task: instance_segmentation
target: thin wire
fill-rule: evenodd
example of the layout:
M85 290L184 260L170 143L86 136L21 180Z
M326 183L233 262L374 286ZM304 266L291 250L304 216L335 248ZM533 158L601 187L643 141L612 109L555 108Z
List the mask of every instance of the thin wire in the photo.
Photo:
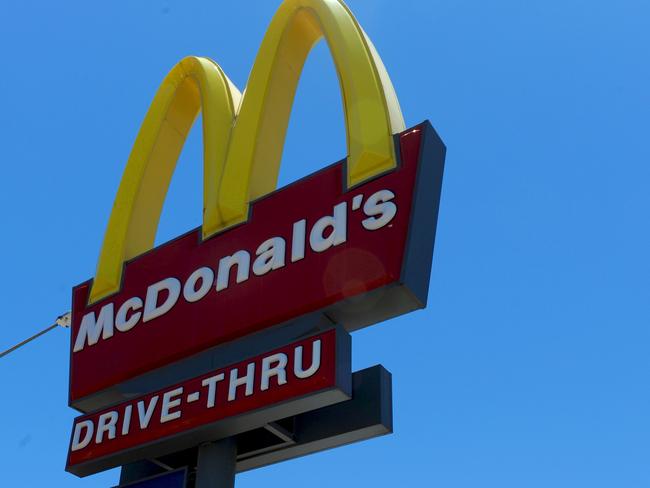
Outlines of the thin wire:
M30 342L44 334L59 326L56 323L41 331L27 339L19 343L5 351L0 354L0 358L8 354Z
M1 358L32 341L48 332L53 329L59 326L66 328L70 326L70 312L62 315L57 318L54 324L17 344L1 353L0 354L0 358Z

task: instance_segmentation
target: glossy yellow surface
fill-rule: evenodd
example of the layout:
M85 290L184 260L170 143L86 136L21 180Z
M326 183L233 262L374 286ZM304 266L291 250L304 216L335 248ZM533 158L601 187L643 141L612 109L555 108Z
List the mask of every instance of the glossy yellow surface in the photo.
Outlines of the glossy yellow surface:
M405 129L397 98L387 73L374 47L345 4L339 0L285 0L273 18L260 47L243 98L216 63L206 58L188 57L175 66L163 81L146 115L126 166L108 225L90 296L91 303L119 291L124 262L152 248L162 207L173 171L187 135L199 111L203 110L204 162L204 196L203 239L207 238L223 230L247 220L250 202L276 189L286 130L297 85L305 61L314 44L323 37L327 41L338 73L346 120L348 155L348 186L353 186L395 167L396 159L392 135Z
M123 262L149 250L153 247L159 220L169 184L183 145L198 113L202 108L204 147L204 231L215 232L221 220L217 214L218 185L222 175L226 151L236 109L240 100L240 93L215 63L205 58L188 57L176 65L164 79L144 119L128 160L116 197L106 231L89 300L94 302L120 289Z

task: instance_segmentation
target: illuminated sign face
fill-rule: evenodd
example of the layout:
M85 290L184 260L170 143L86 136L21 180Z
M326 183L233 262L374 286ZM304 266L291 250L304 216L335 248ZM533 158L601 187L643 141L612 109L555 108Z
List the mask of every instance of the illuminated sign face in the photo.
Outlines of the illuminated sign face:
M350 336L342 330L330 330L234 364L215 369L200 376L75 419L70 446L67 470L76 474L85 475L132 461L145 456L168 454L203 442L230 436L262 426L268 422L326 405L349 399L351 394L350 351Z
M436 216L441 169L441 145L427 123L398 137L402 160L396 169L347 191L343 187L345 165L340 162L253 203L250 221L202 242L198 228L125 264L123 288L116 294L87 306L91 282L75 287L73 304L71 398L78 399L201 351L310 313L322 313L351 330L422 307L426 302L433 239L432 224Z

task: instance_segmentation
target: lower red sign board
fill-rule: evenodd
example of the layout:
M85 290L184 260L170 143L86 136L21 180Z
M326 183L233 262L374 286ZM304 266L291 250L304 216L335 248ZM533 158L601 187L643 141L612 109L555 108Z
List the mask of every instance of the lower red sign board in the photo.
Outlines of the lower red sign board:
M340 328L334 328L230 366L221 368L158 391L76 418L74 422L68 456L67 471L83 476L150 456L158 456L260 427L269 422L349 399L351 394L350 335Z

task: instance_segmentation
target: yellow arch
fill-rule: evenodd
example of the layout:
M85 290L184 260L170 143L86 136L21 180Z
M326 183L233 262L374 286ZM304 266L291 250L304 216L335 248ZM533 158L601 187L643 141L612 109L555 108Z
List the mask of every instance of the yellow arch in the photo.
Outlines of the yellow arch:
M314 44L323 37L326 39L338 73L345 112L348 148L348 185L353 186L396 165L392 135L405 129L404 124L395 92L381 60L373 46L346 5L338 0L285 0L273 18L263 40L250 76L235 127L232 133L219 199L224 228L247 220L249 202L275 189L289 117L298 81L305 61Z
M149 250L153 247L162 207L177 160L187 136L201 107L203 107L204 169L204 233L213 233L218 229L217 198L229 136L241 95L216 63L206 58L188 57L176 65L164 79L144 119L130 155L118 190L106 231L89 299L91 303L120 290L123 262Z
M374 47L345 4L339 0L285 0L275 14L262 42L243 97L216 64L205 58L190 57L175 66L162 83L145 118L128 161L110 218L89 299L92 303L119 290L123 262L152 248L164 199L178 156L199 109L203 106L204 138L204 202L203 239L247 220L249 202L275 189L286 131L296 88L305 61L315 42L324 37L328 44L338 73L346 121L348 152L348 187L396 167L396 159L392 136L405 128L395 92L385 69Z

